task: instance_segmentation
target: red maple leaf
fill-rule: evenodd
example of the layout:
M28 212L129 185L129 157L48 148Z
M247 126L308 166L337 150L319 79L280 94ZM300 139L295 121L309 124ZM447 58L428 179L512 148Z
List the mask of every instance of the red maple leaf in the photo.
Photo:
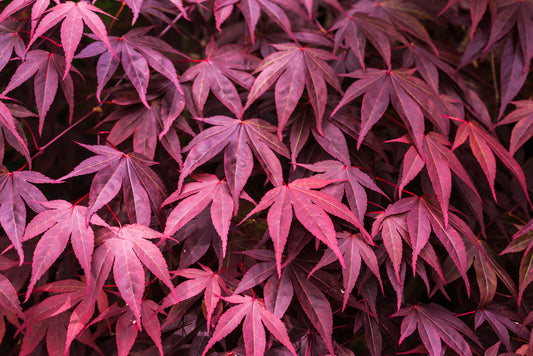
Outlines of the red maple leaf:
M221 316L213 333L202 354L204 356L215 343L225 337L239 325L244 317L243 330L244 343L247 355L256 354L260 355L264 353L266 341L264 326L294 355L296 354L288 335L285 326L277 316L267 310L263 300L246 296L235 295L222 298L226 301L237 305L230 308Z

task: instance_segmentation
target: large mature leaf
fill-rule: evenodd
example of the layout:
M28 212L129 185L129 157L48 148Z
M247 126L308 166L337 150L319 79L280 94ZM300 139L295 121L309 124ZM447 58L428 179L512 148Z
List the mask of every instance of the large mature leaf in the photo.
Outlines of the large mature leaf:
M365 71L357 70L347 75L358 79L347 89L345 94L330 116L334 116L339 109L364 93L361 109L361 126L358 139L358 148L369 131L381 118L388 107L390 100L397 112L404 122L412 139L419 150L421 150L424 133L424 116L423 111L432 111L427 107L428 103L435 100L436 92L421 80L413 76L413 70L404 69L392 70L381 70L370 68Z
M86 218L87 222L93 214L117 195L122 185L124 200L130 221L149 226L151 215L150 211L157 213L165 195L165 187L155 172L149 167L155 163L136 153L126 154L108 146L96 145L92 146L79 144L83 147L97 154L97 155L83 161L68 174L60 179L64 180L73 177L97 172L92 181Z
M215 41L212 39L205 48L206 58L196 65L184 72L180 79L183 82L196 78L191 89L198 109L202 112L210 90L232 113L238 117L242 116L242 103L237 90L232 80L247 89L251 87L254 80L253 76L245 71L254 69L258 61L256 57L246 54L245 48L237 45L228 45L218 48Z
M230 191L233 197L235 210L238 210L238 201L242 191L253 169L253 159L252 152L259 161L273 185L277 186L281 185L283 180L281 164L273 151L289 158L289 152L285 145L272 133L275 129L272 125L260 119L239 120L224 116L216 116L207 118L196 118L213 126L201 132L185 147L183 151L190 151L187 156L178 183L178 192L180 192L184 179L196 169L208 161L225 148L224 157L224 168Z
M25 157L31 169L31 160L25 135L22 134L22 129L19 123L13 118L12 110L4 103L0 100L0 162L3 161L5 150L5 140L12 147ZM27 112L21 116L34 115ZM0 94L0 99L7 99L6 97Z
M104 24L96 13L108 15L107 13L95 6L85 1L77 2L67 1L56 5L50 9L48 14L41 19L28 44L28 48L41 36L62 20L64 20L61 27L61 41L65 54L64 79L69 72L75 51L81 39L83 31L83 24L87 25L95 36L102 41L112 52L112 48L107 35L107 31Z
M174 287L171 281L166 262L159 248L148 239L158 239L167 238L167 236L140 224L133 224L120 227L105 227L101 233L102 244L95 250L92 277L94 282L92 286L94 292L99 290L101 281L106 279L113 265L113 277L121 296L132 311L139 329L141 324L142 304L143 295L145 288L145 274L143 265L149 270L164 284L170 289L172 298L177 300L178 296L174 291Z
M161 100L155 100L151 101L150 109L142 105L130 105L121 107L114 111L99 124L111 121L118 120L114 125L107 137L107 141L117 146L128 138L133 134L133 150L151 160L154 159L158 140L165 149L174 160L181 166L182 162L180 142L175 125L188 133L193 133L184 118L180 115L185 105L185 101L182 94L172 84L170 87L166 87L166 92Z
M289 183L281 185L267 192L258 204L248 215L245 219L254 214L271 206L267 216L268 227L275 251L278 274L281 274L281 258L287 239L292 221L292 214L293 208L296 217L305 228L331 249L345 268L345 263L337 243L336 234L333 223L325 212L341 218L357 227L369 242L370 238L359 219L344 205L332 196L326 193L314 190L322 188L333 182L315 178L302 178Z
M57 281L38 288L40 292L44 292L57 293L28 308L26 312L26 318L23 326L27 328L21 347L21 355L26 355L31 353L37 346L42 339L46 336L48 354L59 355L67 354L71 343L75 338L101 352L92 339L90 332L86 331L80 334L81 330L88 322L94 311L94 304L96 300L103 305L106 303L106 298L104 293L99 293L98 298L89 303L85 298L87 289L87 285L83 282L76 280L66 279L68 280ZM84 323L75 335L70 334L71 327L76 321L72 317L78 310L84 310L85 318ZM71 315L70 320L66 312L76 305L77 306Z
M208 267L201 265L202 270L190 268L186 269L181 269L173 272L174 275L190 279L179 284L173 289L173 293L178 296L179 301L184 301L197 295L204 291L204 303L206 308L207 328L210 329L212 317L214 311L222 295L222 289L227 290L225 283L219 274L214 272ZM161 308L166 308L176 303L177 302L173 295L170 295L165 298L161 304Z
M87 284L90 284L92 254L94 249L94 233L91 227L86 224L87 207L79 205L73 205L63 200L55 200L48 202L40 202L42 206L48 209L39 213L27 226L24 233L24 240L30 239L44 232L43 236L40 238L34 251L32 271L32 276L26 291L26 300L28 299L36 283L39 279L52 265L64 250L70 237L73 249L76 256L87 277ZM106 225L104 221L97 215L92 215L91 220L92 224Z
M168 217L166 224L165 233L170 236L179 230L193 218L199 214L211 203L211 217L213 225L221 238L222 242L223 257L226 251L228 233L234 206L227 182L226 180L219 180L216 176L208 174L199 174L194 176L197 182L186 184L180 193L176 192L166 199L163 205L169 204L179 199L183 199L172 211Z
M359 219L363 222L367 207L367 195L364 187L385 195L369 176L358 168L338 161L324 161L302 166L314 172L324 172L314 177L326 180L339 180L343 182L332 184L322 190L341 200L345 192L350 208Z
M24 260L24 253L22 247L23 235L26 222L26 208L24 202L34 211L38 213L46 209L38 202L46 202L47 200L43 193L31 183L54 183L56 182L40 173L32 171L23 171L9 172L4 166L0 164L0 223L13 245L19 256L21 266Z
M349 10L344 13L336 21L330 29L335 31L335 50L343 42L356 56L361 67L365 70L365 49L367 40L374 46L381 56L390 70L391 66L391 51L390 44L391 40L404 39L390 23L379 19L367 16L360 11L358 3Z
M286 33L290 35L292 34L291 23L287 15L281 7L277 3L277 1L265 0L217 0L215 3L215 13L216 27L220 30L222 24L226 20L233 10L235 3L238 6L246 21L252 42L255 41L255 30L262 10L268 17L278 24Z
M110 45L103 41L98 41L89 45L78 54L75 58L85 58L100 55L97 64L97 72L98 84L96 94L99 101L102 90L112 77L117 69L120 62L130 81L135 88L141 100L146 107L150 107L146 97L150 74L149 66L171 81L181 91L176 71L172 62L160 52L176 53L180 53L167 43L155 37L146 35L151 27L140 27L131 30L120 37L110 36L109 41Z
M47 51L39 49L35 49L27 53L24 60L10 80L2 95L6 94L22 84L35 74L34 85L34 93L40 120L39 123L39 133L42 133L43 129L45 116L49 110L57 92L58 82L61 86L65 98L69 107L69 120L72 119L74 103L74 84L69 72L65 71L66 65L64 57L57 53ZM66 74L61 78L60 73L64 72Z
M322 120L325 110L327 98L327 92L326 81L338 91L341 92L340 84L334 70L326 61L336 59L331 54L323 50L309 47L303 47L291 43L273 44L278 51L271 54L262 61L256 70L259 74L250 90L245 108L246 109L276 82L275 91L275 96L278 120L278 135L281 139L283 130L290 116L293 112L306 86L309 99L315 114L317 132L322 133Z
M467 356L472 355L472 351L470 346L465 339L462 334L467 336L479 345L481 344L476 336L468 326L447 309L437 304L433 304L419 305L403 308L391 316L404 316L401 327L400 343L417 329L421 340L431 356L437 356L442 354L442 340L451 348L460 355Z
M4 21L0 21L1 25L0 28L0 71L2 71L11 58L13 51L21 58L23 58L26 49L26 45L23 39L19 35L18 31L20 31L22 23L18 21L8 19Z
M346 268L342 270L344 287L343 292L344 296L343 301L343 310L346 306L350 295L355 285L361 269L361 261L363 260L368 267L377 278L382 286L379 268L378 261L374 252L368 244L362 239L360 234L351 234L346 232L342 232L337 235L339 239L339 248L343 255L346 266ZM310 273L310 276L317 270L334 262L337 258L332 250L328 249L320 260Z
M511 155L514 155L518 149L524 145L533 135L533 101L529 100L523 100L519 101L513 102L517 107L517 109L513 111L498 123L498 125L508 124L516 122L516 124L513 128L511 135L509 151Z
M473 121L468 122L464 122L459 126L453 148L459 147L468 137L472 152L481 166L486 176L494 198L496 201L496 192L494 186L494 182L496 174L496 164L493 151L514 175L520 184L527 197L528 195L527 185L525 176L519 164L513 157L499 142L494 136L490 134L478 124Z
M247 296L234 295L222 298L228 302L237 304L226 311L220 318L211 338L205 348L202 356L206 354L215 343L223 338L236 328L244 317L243 330L244 343L247 355L263 355L266 344L266 338L263 325L270 331L273 336L277 339L290 351L292 355L297 355L291 343L288 335L285 326L277 316L266 309L264 302L260 299Z

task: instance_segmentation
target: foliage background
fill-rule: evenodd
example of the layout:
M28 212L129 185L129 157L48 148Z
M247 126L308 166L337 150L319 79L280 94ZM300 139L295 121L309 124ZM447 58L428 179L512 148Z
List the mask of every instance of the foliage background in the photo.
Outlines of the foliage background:
M530 63L533 56L533 0L374 1L370 0L143 0L82 2L37 0L5 0L0 3L0 281L0 349L9 354L201 354L341 355L444 354L476 355L529 354L532 346L533 221L531 217L533 109Z

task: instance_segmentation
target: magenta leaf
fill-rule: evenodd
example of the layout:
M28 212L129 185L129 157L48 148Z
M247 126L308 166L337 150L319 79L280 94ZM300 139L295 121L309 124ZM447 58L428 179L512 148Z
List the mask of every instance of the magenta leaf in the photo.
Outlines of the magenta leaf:
M86 224L87 207L78 205L74 205L62 200L56 200L48 202L42 202L41 205L49 210L42 211L27 225L24 235L24 240L28 240L44 232L37 245L34 252L32 271L32 276L26 294L26 300L28 299L36 283L43 274L51 266L64 250L69 239L70 239L75 254L88 279L86 283L90 283L90 276L92 256L94 248L94 233L91 227ZM91 222L95 222L101 225L105 224L98 215L93 215Z
M212 346L236 328L244 317L243 330L243 334L246 351L247 354L254 354L263 355L266 343L266 338L264 328L265 326L276 339L277 339L290 351L292 355L297 355L291 343L285 326L277 316L268 311L265 307L263 300L245 296L234 295L223 299L229 302L239 304L228 309L220 318L211 338L206 346L202 355L205 355Z
M91 184L90 199L86 217L86 221L99 209L113 199L123 186L124 198L130 220L148 226L150 222L150 212L158 212L165 195L165 187L155 172L149 167L155 163L136 153L125 154L117 150L107 146L96 145L92 146L80 144L84 148L98 154L83 161L61 180L81 175L97 172Z
M301 47L294 44L284 43L273 45L278 51L265 58L258 66L255 71L260 73L254 82L250 90L245 108L246 109L276 82L275 95L278 118L278 135L281 139L282 132L290 116L294 110L302 94L305 85L315 116L317 131L322 134L322 120L325 110L327 95L326 82L340 92L340 84L334 71L325 61L335 59L332 55L322 50L308 47Z
M326 212L341 218L350 223L360 230L364 237L370 238L359 219L341 202L330 195L313 189L323 188L333 181L314 178L303 178L270 190L244 220L248 217L271 206L267 216L269 232L274 245L278 275L281 273L281 257L286 243L290 228L293 208L296 217L308 231L325 244L333 251L341 263L345 267L344 260L339 249L333 224Z

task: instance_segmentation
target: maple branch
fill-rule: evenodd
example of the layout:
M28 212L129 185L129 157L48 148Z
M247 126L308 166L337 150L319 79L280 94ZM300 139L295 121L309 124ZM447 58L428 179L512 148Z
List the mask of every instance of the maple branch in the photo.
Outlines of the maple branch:
M46 144L39 148L38 147L38 152L34 154L31 158L32 161L37 157L41 155L45 149L67 133L78 125L82 122L86 120L90 115L96 112L95 108L93 108L90 112L64 130Z

